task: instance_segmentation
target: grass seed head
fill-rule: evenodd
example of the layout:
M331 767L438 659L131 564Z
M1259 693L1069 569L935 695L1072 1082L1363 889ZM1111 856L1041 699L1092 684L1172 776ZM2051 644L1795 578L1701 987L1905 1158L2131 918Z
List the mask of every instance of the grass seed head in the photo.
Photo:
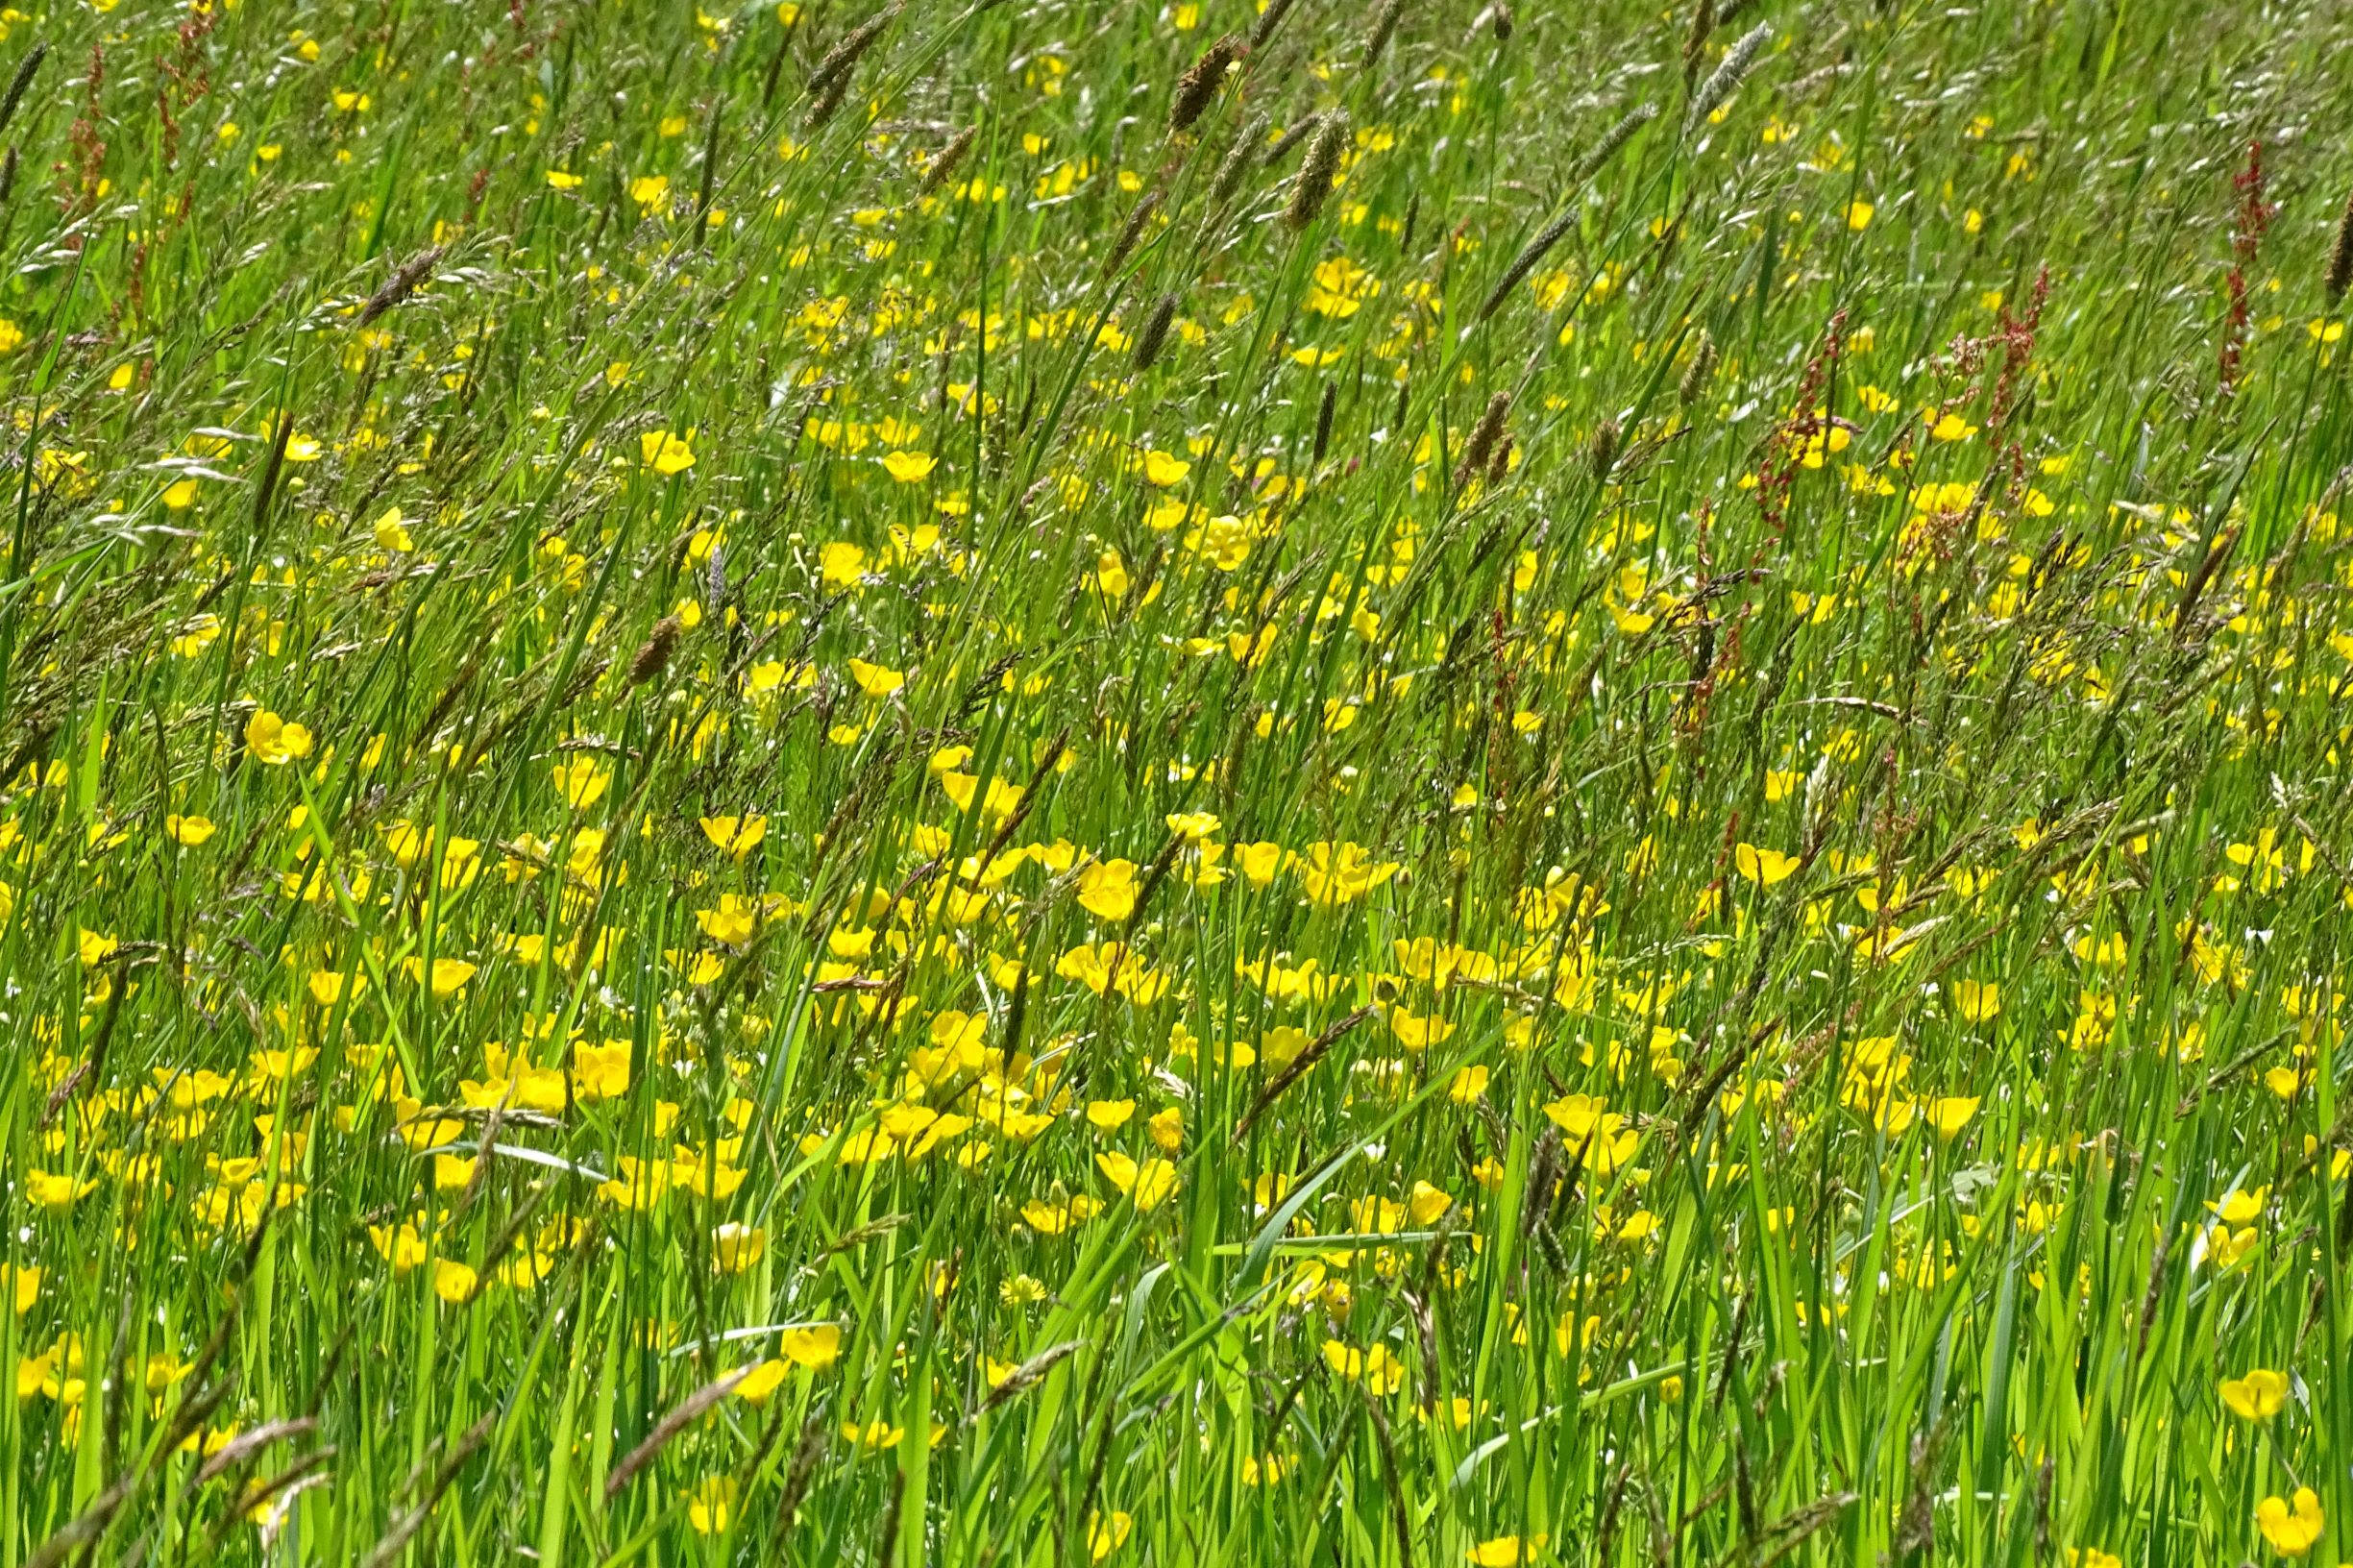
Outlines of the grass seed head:
M357 326L365 328L407 299L429 275L443 254L442 246L433 246L414 256L401 265L379 290L367 302L357 318Z
M1270 168L1280 163L1303 141L1314 132L1319 123L1319 115L1310 113L1289 127L1267 148L1264 162Z
M1242 52L1241 40L1230 34L1213 40L1179 81L1171 100L1168 118L1169 135L1180 135L1189 130L1210 108Z
M1346 111L1335 110L1325 112L1315 130L1293 184L1291 196L1285 212L1285 224L1294 232L1303 231L1313 222L1331 193L1349 136L1350 127Z
M1619 456L1623 441L1623 426L1616 418L1607 418L1597 424L1592 435L1588 453L1590 469L1596 484L1606 483Z
M1760 23L1732 44L1716 69L1694 90L1684 120L1684 132L1688 134L1706 121L1709 115L1735 92L1752 68L1771 34L1770 24Z
M1571 185L1582 185L1598 175L1642 128L1655 118L1659 111L1655 104L1647 102L1638 105L1620 117L1599 142L1580 159L1571 176Z
M1687 90L1695 80L1700 66L1704 59L1705 46L1718 22L1714 0L1698 0L1683 50L1684 82Z
M633 656L628 674L631 684L641 686L659 678L667 667L681 633L682 624L676 614L664 617L653 625L648 638Z
M44 41L36 44L21 61L13 74L4 96L0 96L0 131L4 131L12 121L20 104L47 52L48 44Z
M807 82L807 91L814 102L803 122L812 130L826 123L846 96L854 68L902 9L903 0L896 0L845 35L818 64Z
M808 90L813 97L822 98L843 78L848 75L899 12L901 6L895 2L846 34L821 61L808 79Z
M1216 169L1211 182L1209 204L1212 208L1221 207L1237 193L1250 171L1255 154L1263 139L1268 123L1264 114L1255 114L1243 125Z
M1174 318L1179 302L1178 296L1173 292L1161 295L1137 337L1132 361L1134 371L1139 374L1150 369L1164 348Z
M968 155L976 141L979 126L975 123L963 130L932 158L916 194L918 200L932 194L944 186Z
M1292 8L1296 0L1267 0L1265 7L1259 14L1248 40L1249 48L1255 51L1264 46L1271 38Z
M818 89L815 101L803 119L804 130L816 131L828 123L846 97L851 79L850 72L845 71L826 80L821 88Z
M1105 277L1116 272L1126 262L1140 240L1147 225L1161 203L1161 193L1154 191L1145 194L1131 210L1117 236L1102 269Z
M1493 395L1466 442L1460 467L1464 476L1483 473L1504 431L1512 403L1511 393L1499 390Z
M1362 69L1368 71L1376 66L1393 37L1405 8L1406 0L1385 0L1367 36Z
M1679 399L1685 407L1693 406L1706 395L1716 366L1717 349L1711 336L1703 329L1679 386Z
M2337 229L2324 282L2325 295L2333 305L2343 296L2349 283L2353 283L2353 193L2349 193Z

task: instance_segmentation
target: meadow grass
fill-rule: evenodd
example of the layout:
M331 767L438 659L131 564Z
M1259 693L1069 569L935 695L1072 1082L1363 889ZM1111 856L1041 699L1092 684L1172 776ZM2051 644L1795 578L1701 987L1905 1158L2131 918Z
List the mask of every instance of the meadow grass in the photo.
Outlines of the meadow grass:
M2353 857L2344 286L2353 268L2353 16L2334 5L1886 0L1064 4L106 3L0 12L0 963L7 1231L0 1247L0 1568L88 1562L1093 1564L2178 1564L2339 1556L2353 1506L2353 1135L2336 1102Z

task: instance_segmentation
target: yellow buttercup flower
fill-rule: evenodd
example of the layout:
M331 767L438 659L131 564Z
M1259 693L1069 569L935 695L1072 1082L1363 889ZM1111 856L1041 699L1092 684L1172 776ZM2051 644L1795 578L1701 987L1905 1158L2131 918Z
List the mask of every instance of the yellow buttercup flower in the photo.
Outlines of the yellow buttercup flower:
M1152 1158L1140 1164L1124 1153L1114 1151L1096 1155L1096 1164L1113 1186L1128 1196L1139 1211L1148 1213L1160 1207L1175 1189L1177 1178L1174 1165L1165 1159Z
M404 969L411 981L427 981L435 997L448 996L464 988L477 972L477 966L469 962L453 958L437 958L431 964L429 970L423 960L412 957L404 961Z
M821 1370L832 1364L839 1357L843 1334L838 1324L826 1323L787 1329L780 1335L779 1349L782 1356L796 1365L813 1370Z
M740 860L765 840L768 819L763 815L702 817L699 823L707 839L722 851Z
M2224 1405L2235 1414L2249 1421L2267 1421L2282 1409L2290 1389L2290 1380L2284 1372L2256 1367L2238 1378L2224 1378L2219 1384L2219 1394Z
M1133 915L1140 890L1136 878L1137 867L1126 859L1091 864L1081 872L1078 887L1078 900L1084 908L1108 921L1124 921Z
M453 1304L463 1304L473 1297L478 1282L478 1272L471 1266L450 1259L440 1259L435 1262L432 1283L433 1291L441 1300Z
M26 1197L37 1206L55 1211L65 1210L96 1188L96 1181L77 1182L70 1173L51 1172L33 1167L25 1172L22 1185Z
M248 719L244 735L249 753L263 765L278 766L310 755L314 743L311 732L304 725L288 721L269 710L258 710Z
M1235 863L1252 887L1262 889L1268 885L1281 868L1284 852L1282 845L1271 842L1260 842L1234 845L1232 852Z
M1574 1092L1542 1106L1545 1115L1559 1129L1572 1155L1581 1150L1587 1166L1601 1176L1609 1174L1631 1160L1639 1144L1640 1134L1624 1126L1624 1116L1607 1111L1600 1097Z
M1149 450L1142 454L1140 466L1146 482L1158 488L1169 488L1181 483L1189 476L1191 466L1189 461L1157 450Z
M1092 1561L1100 1562L1125 1543L1131 1533L1133 1523L1131 1515L1124 1511L1115 1510L1107 1517L1099 1515L1090 1520L1089 1531L1090 1555Z
M917 483L927 478L936 466L936 457L919 452L895 451L885 454L882 460L884 468L893 479L902 483Z
M1941 1139L1949 1139L1958 1135L1975 1115L1981 1102L1977 1096L1952 1096L1928 1101L1924 1109L1927 1122Z
M1952 996L1955 1007L1963 1018L1972 1023L1983 1023L1998 1016L2001 1010L1999 988L1994 984L1965 979L1954 983Z
M713 1476L702 1480L689 1496L689 1523L698 1533L709 1535L724 1531L734 1517L737 1493L737 1482L732 1476Z
M2325 1516L2317 1496L2310 1487L2298 1487L2289 1501L2276 1496L2266 1497L2256 1509L2256 1520L2262 1533L2277 1553L2285 1556L2299 1557L2309 1553L2325 1529Z
M688 437L663 429L645 431L640 435L641 462L664 477L674 476L694 466L697 460Z
M1746 879L1766 886L1777 884L1794 873L1802 863L1799 858L1775 849L1762 847L1744 842L1735 845L1734 862L1735 870Z
M852 679L866 696L878 700L892 696L905 684L905 676L901 672L852 656L846 663Z
M1116 549L1107 548L1099 553L1094 577L1096 589L1110 600L1123 598L1129 590L1130 580L1123 558Z
M733 1395L756 1406L765 1404L789 1374L791 1368L782 1360L771 1359L755 1364L740 1378L731 1391Z
M166 835L180 845L189 847L199 846L208 841L216 831L215 825L206 817L199 815L167 814L164 824Z
M578 757L568 761L558 761L552 768L553 782L568 806L575 810L586 810L603 796L610 783L611 772L589 757Z
M1386 1397L1403 1384L1405 1365L1385 1343L1377 1342L1362 1351L1337 1339L1327 1339L1322 1348L1325 1361L1335 1374L1350 1382L1362 1381L1367 1391L1376 1397Z
M738 1274L758 1262L766 1254L767 1235L763 1229L729 1220L717 1227L713 1237L715 1264L721 1273ZM579 1066L576 1059L575 1073L575 1094L578 1094ZM625 1054L623 1067L625 1074Z

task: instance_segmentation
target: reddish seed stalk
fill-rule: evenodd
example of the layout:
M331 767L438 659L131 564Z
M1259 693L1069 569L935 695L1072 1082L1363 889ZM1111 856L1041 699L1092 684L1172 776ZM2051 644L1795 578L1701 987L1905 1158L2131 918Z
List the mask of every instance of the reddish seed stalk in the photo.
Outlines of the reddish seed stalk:
M2242 375L2242 364L2251 318L2247 279L2258 258L2261 243L2275 209L2264 201L2265 182L2260 139L2249 143L2246 167L2232 182L2241 201L2232 238L2233 265L2225 280L2227 306L2223 339L2218 357L2218 389L2225 399L2236 395Z

